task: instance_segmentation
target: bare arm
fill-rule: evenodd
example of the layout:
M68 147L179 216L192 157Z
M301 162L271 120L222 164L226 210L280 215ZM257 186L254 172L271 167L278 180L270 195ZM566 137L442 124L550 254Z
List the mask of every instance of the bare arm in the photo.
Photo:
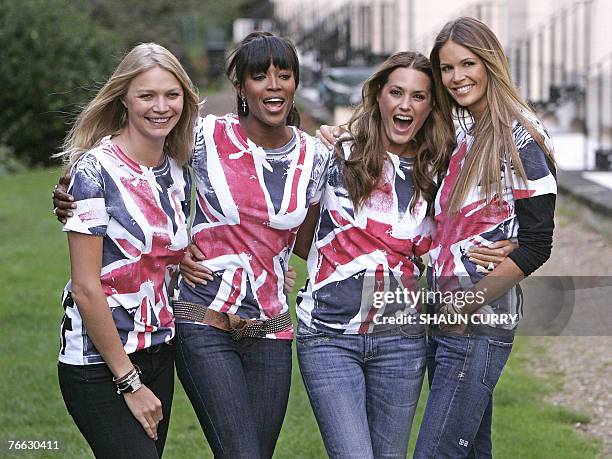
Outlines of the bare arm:
M305 260L308 258L308 254L310 250L314 236L315 229L319 219L320 213L320 206L318 203L311 206L310 207L304 221L299 229L294 247L294 253L301 258Z
M479 310L481 307L500 297L518 283L525 277L522 271L511 258L505 258L496 268L485 276L475 285L470 290L471 296L465 295L464 304L460 307L452 303L445 303L438 309L437 313L441 315L472 314ZM441 331L449 333L464 333L466 326L465 324L450 325L441 324L439 327Z
M113 374L117 378L122 377L133 369L133 365L123 347L104 294L100 281L103 241L101 237L88 235L75 232L68 232L68 240L71 262L72 284L72 295L85 325L90 338ZM123 393L127 405L134 416L141 424L150 438L157 439L157 426L162 417L161 401L144 385L134 393Z
M465 307L461 308L461 312L469 314L476 312L481 307L498 298L517 284L525 277L523 272L512 259L506 258L492 271L478 282L471 290L475 292L481 292L482 302L475 302L470 305L467 303Z

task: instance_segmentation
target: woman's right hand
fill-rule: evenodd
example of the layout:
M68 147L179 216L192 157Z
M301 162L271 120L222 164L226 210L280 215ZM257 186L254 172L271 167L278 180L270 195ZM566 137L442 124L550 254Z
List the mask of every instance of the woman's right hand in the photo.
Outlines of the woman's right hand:
M187 249L183 258L179 266L183 279L191 288L195 288L196 283L206 285L208 281L213 281L213 275L212 271L201 264L197 261L202 261L206 259L205 255L199 250L195 244L190 244Z
M70 218L73 214L71 210L76 209L76 205L74 202L74 198L66 192L70 183L70 175L65 175L59 178L58 184L54 188L52 196L53 196L53 205L54 207L53 212L61 223L65 224L68 218Z
M320 129L315 131L316 136L328 149L332 150L335 145L339 140L343 140L351 135L348 132L348 131L339 126L335 126L321 125Z
M136 392L130 393L123 393L124 399L130 411L142 426L151 439L157 440L157 429L159 422L163 419L162 406L161 402L149 388L143 385Z
M489 246L473 247L467 252L470 261L476 265L477 271L487 274L504 261L512 251L518 247L519 245L509 240L501 240L490 244Z

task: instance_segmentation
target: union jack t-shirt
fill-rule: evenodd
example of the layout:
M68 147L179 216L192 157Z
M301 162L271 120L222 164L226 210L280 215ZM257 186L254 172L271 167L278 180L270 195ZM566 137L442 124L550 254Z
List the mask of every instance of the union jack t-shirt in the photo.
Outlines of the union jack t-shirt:
M95 148L86 153L73 167L71 183L68 192L74 196L77 207L62 229L103 238L103 251L100 277L103 290L124 348L127 354L171 340L175 330L172 310L167 289L171 276L176 270L188 243L187 218L189 210L191 184L188 172L167 156L161 166L150 168L139 165L130 159L107 137ZM62 322L59 361L75 365L102 363L103 360L90 339L78 309L71 296L70 280L63 293L64 316Z
M431 282L434 289L444 292L452 292L472 287L487 274L477 270L476 265L469 260L466 254L472 247L487 246L494 242L507 239L517 241L519 226L516 210L516 201L549 194L556 195L556 180L547 163L545 153L521 123L515 122L513 126L513 137L527 177L526 183L519 179L512 166L501 165L500 172L502 176L503 194L501 199L496 193L488 203L482 196L479 188L475 187L469 192L459 212L453 216L447 212L447 205L452 189L457 181L464 161L469 152L474 139L469 133L461 129L457 132L457 146L451 157L447 173L438 191L435 203L435 215L436 229L433 246L429 256L432 264ZM500 298L479 309L478 314L518 314L518 318L522 317L522 295L520 287L517 285ZM553 152L551 140L541 124L532 114L522 113L544 139L547 148ZM509 330L515 328L518 322L494 326ZM508 177L508 171L512 176L512 183Z
M264 320L273 318L288 310L287 296L284 290L284 276L299 227L302 223L310 206L318 202L324 182L323 177L330 154L322 144L296 128L292 128L293 136L289 143L278 149L264 149L253 143L245 134L236 115L231 114L223 117L208 116L200 119L196 129L196 142L193 159L193 166L197 196L196 211L192 229L193 241L207 258L201 263L214 272L214 280L193 289L184 282L180 283L180 299L205 305L217 311L237 314L245 318ZM292 328L266 336L269 338L292 339Z
M374 292L416 291L420 272L413 260L428 252L431 243L432 221L426 217L427 205L423 198L417 201L413 212L409 209L414 193L413 177L413 160L388 153L384 162L382 178L361 209L356 213L345 184L340 161L335 157L330 161L326 184L320 204L321 214L307 262L309 281L299 295L297 312L299 320L310 328L331 333L362 334L391 328L386 318L416 314L419 304L410 304L400 297L400 301L374 303ZM344 143L343 150L345 157L350 156L350 144ZM415 330L422 327L415 323Z

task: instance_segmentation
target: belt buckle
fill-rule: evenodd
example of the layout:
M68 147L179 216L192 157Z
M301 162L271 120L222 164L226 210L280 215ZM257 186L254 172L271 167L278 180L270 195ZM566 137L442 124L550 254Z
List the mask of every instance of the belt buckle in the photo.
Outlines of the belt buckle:
M233 323L230 320L230 328L229 332L231 337L236 341L239 341L246 337L254 337L249 334L249 330L256 329L259 333L261 330L261 326L263 322L259 320L247 320L243 319Z

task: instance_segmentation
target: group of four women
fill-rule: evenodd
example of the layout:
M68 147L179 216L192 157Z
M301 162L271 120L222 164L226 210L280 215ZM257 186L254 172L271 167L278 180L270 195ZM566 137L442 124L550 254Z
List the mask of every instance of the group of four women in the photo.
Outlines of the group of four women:
M347 126L349 138L336 143L333 152L301 130L293 99L299 82L299 62L292 42L260 31L248 35L228 59L227 73L236 90L237 115L198 117L194 88L175 57L158 44L135 46L77 120L65 143L73 203L58 187L55 210L68 232L72 277L65 290L59 370L61 391L70 413L97 457L158 457L163 453L172 398L175 349L177 372L216 458L271 458L286 411L291 374L292 326L287 303L289 258L292 252L307 260L308 282L298 296L297 350L301 374L329 457L404 457L426 366L431 389L414 457L491 457L492 392L511 350L515 326L430 329L427 336L417 320L394 326L393 318L415 316L426 306L398 301L374 306L375 292L419 289L420 256L430 253L429 288L442 292L475 291L485 301L437 304L436 312L445 316L522 312L515 285L547 259L551 246L556 186L549 138L513 85L503 49L488 27L475 19L461 18L447 24L437 38L429 60L415 52L399 52L387 59L364 85L361 102ZM172 303L169 280L182 258L183 276L177 298ZM338 134L336 129L322 127L322 139L329 144ZM193 180L196 193L192 210L190 188ZM185 255L190 236L194 247ZM194 179L185 167L190 161Z

